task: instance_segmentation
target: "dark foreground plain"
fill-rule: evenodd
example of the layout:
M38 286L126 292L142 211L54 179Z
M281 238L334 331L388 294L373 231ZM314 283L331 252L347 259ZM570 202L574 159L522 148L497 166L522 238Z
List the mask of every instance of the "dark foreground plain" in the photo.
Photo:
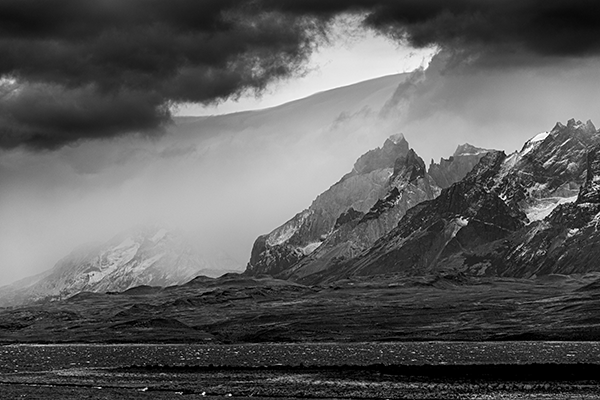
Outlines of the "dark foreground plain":
M59 399L158 399L215 397L308 398L509 399L528 398L553 399L600 399L600 342L600 287L596 273L570 277L555 275L537 279L474 278L450 273L423 277L385 277L345 280L330 285L306 286L265 277L256 279L232 274L218 279L198 278L187 284L168 288L138 287L122 293L83 293L67 299L0 310L0 387L0 398Z
M350 398L371 399L395 398L418 399L487 399L491 398L508 399L533 398L548 399L600 399L600 362L600 342L499 342L477 343L422 342L417 343L289 344L227 345L95 345L5 346L1 348L2 372L0 383L0 398L59 399L129 399L234 398L295 399L299 398L340 399ZM536 362L545 359L550 362Z
M120 293L81 293L62 301L48 301L21 307L0 309L0 343L259 343L419 341L583 340L600 340L600 276L596 273L579 276L551 275L538 279L478 278L448 273L422 277L401 277L393 276L346 279L330 285L307 286L270 278L250 278L234 274L215 279L199 277L187 284L167 288L139 287Z

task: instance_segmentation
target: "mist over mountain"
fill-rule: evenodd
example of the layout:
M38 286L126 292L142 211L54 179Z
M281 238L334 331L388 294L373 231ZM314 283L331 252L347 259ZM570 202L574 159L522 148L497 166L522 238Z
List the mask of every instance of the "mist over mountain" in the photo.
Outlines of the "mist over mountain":
M202 275L206 270L193 270L201 264L187 245L163 229L129 232L99 246L77 249L45 274L13 285L8 295L50 293L35 303L0 309L0 341L4 343L75 342L182 342L231 343L365 341L448 340L594 340L599 330L594 315L600 278L597 260L600 189L600 133L590 120L586 123L574 119L531 137L520 150L507 155L504 151L478 148L468 144L459 145L453 155L428 167L402 135L396 134L358 158L353 168L296 216L256 240L246 271L213 278Z
M199 275L216 277L226 273L240 270L240 263L218 249L199 248L198 244L189 241L182 235L157 226L147 226L133 229L121 233L105 243L80 246L62 259L51 269L35 276L24 279L0 288L0 306L12 306L41 301L53 301L65 299L81 292L121 292L142 285L163 287L185 283Z
M452 64L452 55L441 50L428 66L410 73L388 76L324 92L270 109L216 116L176 118L163 135L150 139L142 134L91 141L82 140L53 151L33 152L20 148L0 151L0 219L0 263L3 267L0 283L6 283L47 270L79 244L94 241L105 242L119 232L140 224L155 223L184 230L206 245L225 249L235 259L248 260L254 239L291 218L350 170L359 155L380 145L392 134L403 132L416 154L424 160L448 158L460 144L469 143L488 149L518 150L527 138L542 127L573 117L598 119L598 97L597 60L593 58L577 63L550 63L540 70L529 64L502 69L484 68L480 65Z
M78 245L88 242L105 242L118 233L138 225L157 224L183 230L206 248L213 246L224 249L236 259L246 261L252 242L257 234L309 204L314 195L325 188L354 162L357 156L385 139L392 131L393 121L379 118L378 113L406 76L401 73L326 92L270 109L207 117L183 117L175 119L167 134L154 141L133 137L81 143L52 152L34 153L21 150L3 151L0 158L0 179L3 189L0 193L0 263L4 267L0 283L7 283L48 269ZM294 182L294 186L281 190L284 182Z

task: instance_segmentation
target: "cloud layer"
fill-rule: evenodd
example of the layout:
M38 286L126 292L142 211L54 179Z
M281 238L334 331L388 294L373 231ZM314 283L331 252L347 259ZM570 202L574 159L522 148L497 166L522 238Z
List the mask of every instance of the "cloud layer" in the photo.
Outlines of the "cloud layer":
M155 0L76 0L8 0L0 3L0 74L3 78L0 89L0 146L10 148L22 144L35 148L53 148L79 139L115 136L125 132L158 131L170 118L170 106L182 102L208 103L240 95L246 91L260 92L269 82L298 74L318 39L320 28L315 21L258 9L242 2L221 0L177 0L168 2Z
M437 46L449 52L447 68L468 64L480 68L501 68L512 65L531 65L561 62L566 58L596 56L600 51L600 4L591 0L524 0L520 1L422 0L172 0L4 0L0 5L0 147L9 148L21 146L38 149L51 149L84 139L110 137L136 132L152 135L160 132L170 120L172 107L184 102L209 104L248 93L260 93L269 83L301 74L313 50L328 37L329 28L339 15L352 13L360 25L415 47Z

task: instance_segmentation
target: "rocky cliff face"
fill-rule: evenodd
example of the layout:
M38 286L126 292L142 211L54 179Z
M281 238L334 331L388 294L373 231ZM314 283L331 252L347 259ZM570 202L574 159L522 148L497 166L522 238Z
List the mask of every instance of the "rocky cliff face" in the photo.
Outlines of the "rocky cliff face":
M358 255L395 227L407 210L423 201L434 198L440 193L440 185L427 171L423 161L408 145L404 137L397 135L387 140L381 148L370 151L358 159L352 171L315 200L311 206L271 233L260 237L255 242L246 273L251 274L264 273L287 279L300 280L307 276L321 272ZM468 171L462 172L487 152L469 145L458 147L454 157L440 165L436 165L436 170L444 184L462 179Z
M591 122L585 124L572 120L566 126L558 123L552 131L540 134L526 142L522 150L507 157L503 152L489 152L463 180L443 190L439 197L422 203L410 209L395 228L366 251L313 280L338 279L354 275L371 275L389 273L420 274L447 269L452 269L477 275L532 276L541 274L581 272L598 269L590 260L592 250L579 254L580 250L593 246L596 237L591 224L597 214L596 206L598 197L597 158L597 144L600 136Z
M545 219L534 222L525 228L508 237L505 243L496 243L491 251L484 252L480 250L478 254L465 254L463 263L472 271L484 271L488 274L529 278L551 274L580 274L589 272L600 271L599 259L600 255L600 235L597 230L600 219L600 188L598 184L600 180L600 146L596 145L588 151L586 164L587 168L585 183L581 186L576 201L558 205Z
M121 234L104 244L84 246L76 250L58 262L51 270L39 275L0 289L0 302L5 305L25 303L43 299L58 299L65 298L84 291L93 292L123 291L136 286L145 285L162 287L185 283L200 274L213 274L215 269L221 269L225 271L236 268L236 261L221 254L209 254L203 253L177 235L164 229L153 227L146 227Z
M395 161L398 157L406 156L408 152L408 144L402 135L398 135L388 138L382 147L368 152L357 160L351 172L347 174L337 183L316 198L309 208L299 213L290 220L270 233L260 237L255 241L246 273L255 275L264 273L275 275L286 270L315 249L330 235L340 215L350 209L363 213L368 211L378 199L384 195L388 188L387 184L392 174Z
M467 175L485 154L492 150L478 148L469 144L459 145L454 154L448 159L441 158L439 165L432 160L428 170L429 175L433 178L437 185L442 188L446 188L459 181Z
M364 250L368 248L378 239L393 229L408 209L421 202L436 197L440 191L434 180L425 172L425 166L422 159L411 149L406 156L399 157L394 164L394 171L387 184L389 188L388 192L377 201L367 212L359 213L352 209L341 216L336 223L336 227L316 250L279 275L285 279L300 280L307 276L325 270L338 263L356 256Z

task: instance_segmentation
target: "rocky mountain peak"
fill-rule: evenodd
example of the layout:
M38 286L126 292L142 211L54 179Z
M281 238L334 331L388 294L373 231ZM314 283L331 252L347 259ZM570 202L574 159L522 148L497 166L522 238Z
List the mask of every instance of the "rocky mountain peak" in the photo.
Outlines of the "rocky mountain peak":
M329 267L341 259L352 257L392 229L407 209L425 200L433 198L439 194L440 189L426 172L425 163L409 146L403 135L399 134L387 139L382 147L367 152L357 160L352 171L316 198L311 206L269 233L258 238L255 242L246 272L251 275L264 273L286 278L303 276Z
M404 177L410 182L425 176L426 170L425 164L423 160L417 155L413 149L410 149L406 155L401 157L397 158L394 166L394 171L392 181L398 176Z
M503 181L503 196L509 198L514 202L526 201L532 205L534 210L539 208L536 199L549 199L553 197L576 198L579 188L585 181L586 160L588 152L599 140L592 122L585 123L571 119L565 125L558 122L551 131L539 133L526 142L520 152L512 154L506 161L504 171L499 178Z
M446 188L457 182L466 176L485 154L491 150L476 147L470 144L466 143L458 146L454 154L447 159L441 158L439 164L431 160L428 172L432 177L438 186L442 188Z
M590 133L595 133L596 129L593 123L589 119L585 124L581 121L573 119L570 119L567 123L567 128L578 130L582 130L583 132Z
M405 138L403 134L401 133L396 133L398 134L391 135L387 140L397 145L403 142L405 142L407 143Z
M581 186L579 195L576 203L600 203L600 145L597 145L588 151L587 158L587 168L586 179L583 185Z
M564 124L559 123L550 131L537 134L527 141L521 150L508 157L501 151L479 149L469 144L460 145L452 157L432 164L426 173L421 159L410 149L395 159L392 177L386 181L387 190L370 209L348 209L313 251L282 272L279 277L310 283L317 283L362 276L385 274L417 275L447 269L463 271L468 274L529 277L555 273L582 273L598 270L600 236L596 227L600 214L600 137L593 123L571 120ZM392 149L396 146L391 140L384 147ZM408 180L415 174L424 178ZM454 173L466 170L463 176Z
M566 128L566 126L559 121L557 121L557 122L553 128L551 132L555 132Z
M453 155L453 157L463 156L474 155L484 154L490 151L491 150L479 148L468 143L465 143L461 145L458 145Z
M417 157L414 153L409 156L409 144L401 133L386 139L383 146L369 151L357 159L352 170L339 181L317 197L309 207L269 233L261 236L255 241L246 272L253 275L264 273L274 275L287 270L316 249L329 237L336 228L360 217L371 209L376 202L387 194L397 160L402 159L409 163L415 163Z
M351 176L367 174L376 170L386 168L393 168L396 160L398 157L405 156L409 150L409 145L402 134L392 136L385 141L382 147L369 151L363 155L355 162L353 170L351 173L346 175L343 179L346 179Z
M478 183L487 186L494 182L494 178L500 170L506 158L504 151L491 151L486 153L474 167L466 176L463 181L473 184Z
M597 132L597 129L591 120L589 120L586 122L585 129L589 132L593 132L593 133Z
M578 131L589 135L593 134L597 132L597 130L595 126L591 120L589 120L585 123L579 120L572 119L567 121L567 125L562 124L561 122L557 122L553 129L552 128L551 134L558 133L565 131Z

